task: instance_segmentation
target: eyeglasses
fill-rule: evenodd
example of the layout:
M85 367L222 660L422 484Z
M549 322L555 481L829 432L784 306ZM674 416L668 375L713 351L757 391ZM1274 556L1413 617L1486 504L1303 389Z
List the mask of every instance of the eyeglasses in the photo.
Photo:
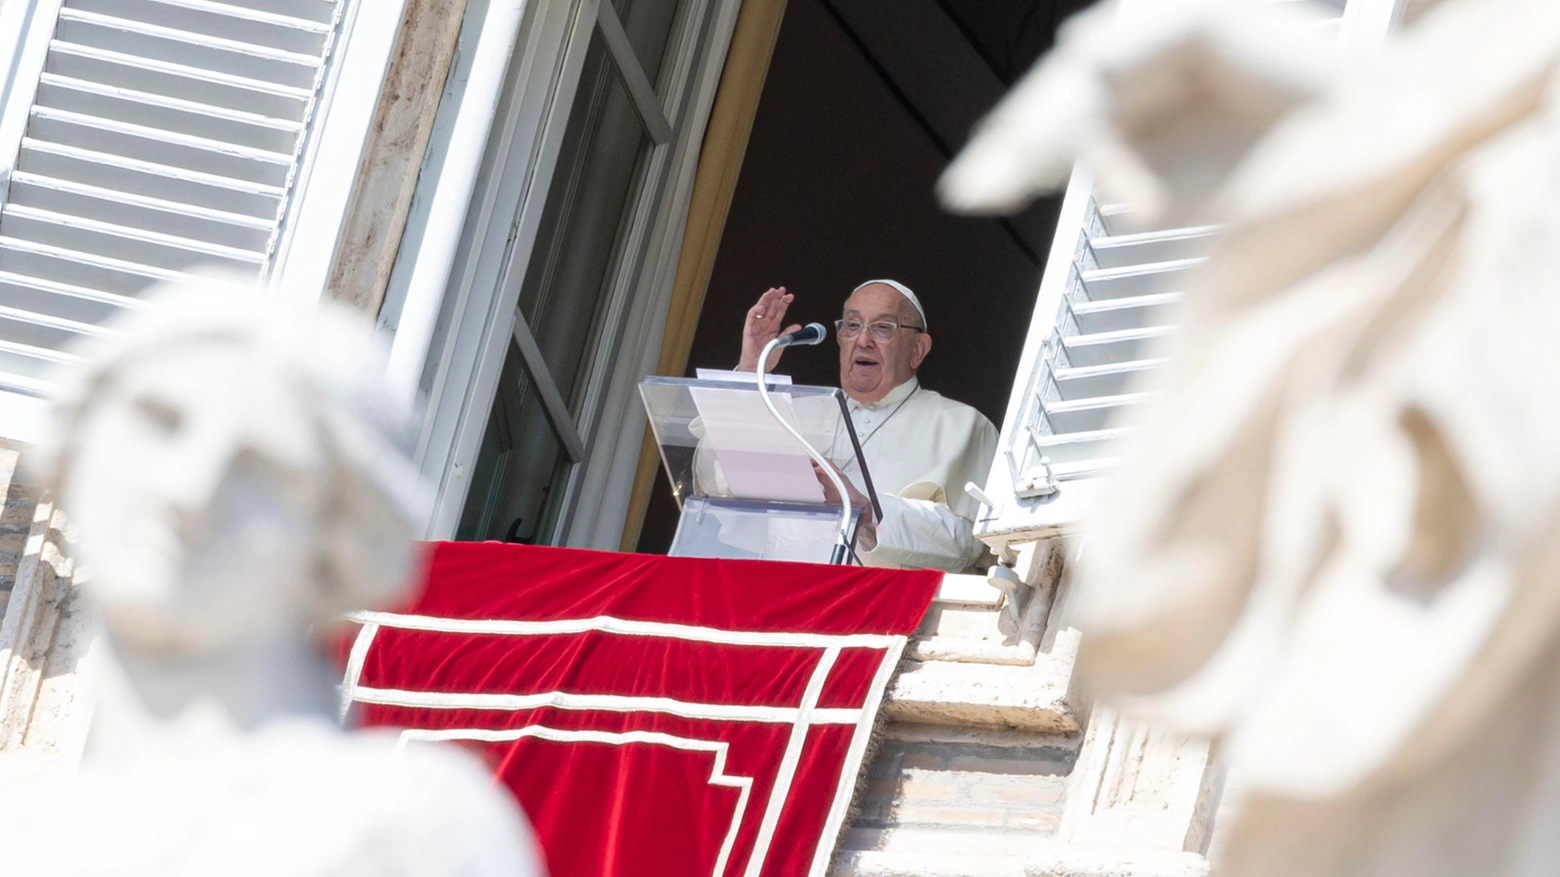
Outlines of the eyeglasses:
M847 341L856 339L864 328L868 330L872 339L878 342L886 342L891 340L898 329L905 329L924 334L925 328L889 321L876 321L868 323L852 319L842 319L834 321L839 337Z

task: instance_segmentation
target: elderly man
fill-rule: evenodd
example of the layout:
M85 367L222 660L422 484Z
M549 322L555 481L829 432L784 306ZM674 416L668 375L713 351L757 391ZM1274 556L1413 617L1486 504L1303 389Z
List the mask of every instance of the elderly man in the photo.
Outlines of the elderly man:
M911 289L893 280L871 280L857 287L845 302L842 318L836 322L840 361L840 384L849 399L848 408L879 498L883 518L875 520L867 498L849 478L852 503L866 510L857 538L858 553L868 565L965 571L979 559L984 549L971 532L979 504L965 494L964 485L971 480L983 484L997 446L997 430L978 410L921 386L915 374L933 346L923 308ZM799 329L799 325L786 326L784 316L794 297L783 287L769 289L747 313L739 370L756 370L763 347L777 335ZM821 478L831 501L837 501L830 481ZM772 369L780 356L777 350L768 366Z

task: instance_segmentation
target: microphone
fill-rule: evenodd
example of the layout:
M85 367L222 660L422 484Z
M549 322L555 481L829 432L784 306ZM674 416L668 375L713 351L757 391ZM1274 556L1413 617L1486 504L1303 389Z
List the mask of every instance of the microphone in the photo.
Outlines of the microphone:
M824 341L827 337L828 332L826 327L820 323L814 322L795 332L780 335L776 340L776 347L817 345Z
M757 367L757 388L763 404L774 418L806 451L808 455L834 485L840 498L841 510L837 530L837 541L832 552L830 564L843 565L849 557L852 534L849 525L852 511L848 489L843 478L828 459L823 456L790 421L783 417L770 397L765 372L771 353L783 347L795 345L817 345L827 337L827 329L823 324L814 322L795 332L783 334L768 342L760 354Z

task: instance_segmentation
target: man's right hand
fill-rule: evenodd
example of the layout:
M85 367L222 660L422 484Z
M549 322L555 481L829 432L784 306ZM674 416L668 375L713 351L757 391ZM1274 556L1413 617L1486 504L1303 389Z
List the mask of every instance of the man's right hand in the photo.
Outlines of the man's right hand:
M769 288L747 312L742 341L741 358L737 371L756 371L760 355L767 344L781 334L797 331L802 328L800 324L784 325L784 318L787 308L794 298L784 287ZM772 371L778 363L782 350L776 350L771 356L765 370Z

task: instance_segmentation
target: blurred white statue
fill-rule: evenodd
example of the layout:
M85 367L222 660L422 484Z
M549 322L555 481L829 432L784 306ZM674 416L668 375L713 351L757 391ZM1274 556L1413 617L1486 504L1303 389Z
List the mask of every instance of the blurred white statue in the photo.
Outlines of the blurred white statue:
M1560 112L1560 5L1550 0L1445 0L1412 4L1409 20L1378 56L1329 61L1265 11L1233 1L1159 4L1153 18L1119 19L1099 9L1071 25L1053 54L996 110L942 182L945 201L968 211L1007 209L1058 183L1075 155L1095 164L1102 187L1162 212L1226 226L1206 267L1192 281L1172 364L1108 500L1091 520L1079 584L1082 667L1097 690L1131 712L1212 736L1248 795L1227 835L1220 875L1549 875L1560 862L1560 569Z
M1308 17L1238 0L1149 0L1128 16L1109 3L1094 7L1066 23L1054 49L981 124L980 129L939 182L941 199L952 210L981 213L1018 211L1037 194L1066 186L1075 159L1083 159L1095 173L1098 186L1115 200L1132 204L1138 217L1159 218L1168 210L1197 210L1223 181L1233 164L1286 113L1324 87L1335 64L1322 39L1304 28Z
M516 807L472 757L429 747L397 753L391 733L344 734L336 726L335 674L318 650L345 611L383 605L399 596L408 580L423 497L406 453L407 419L384 383L384 353L367 325L340 306L301 307L213 281L198 288L165 289L84 352L86 363L63 381L49 455L53 485L77 532L77 561L89 573L83 589L105 626L109 666L81 772L10 790L0 805L0 847L18 874L527 875L540 873L528 831Z

